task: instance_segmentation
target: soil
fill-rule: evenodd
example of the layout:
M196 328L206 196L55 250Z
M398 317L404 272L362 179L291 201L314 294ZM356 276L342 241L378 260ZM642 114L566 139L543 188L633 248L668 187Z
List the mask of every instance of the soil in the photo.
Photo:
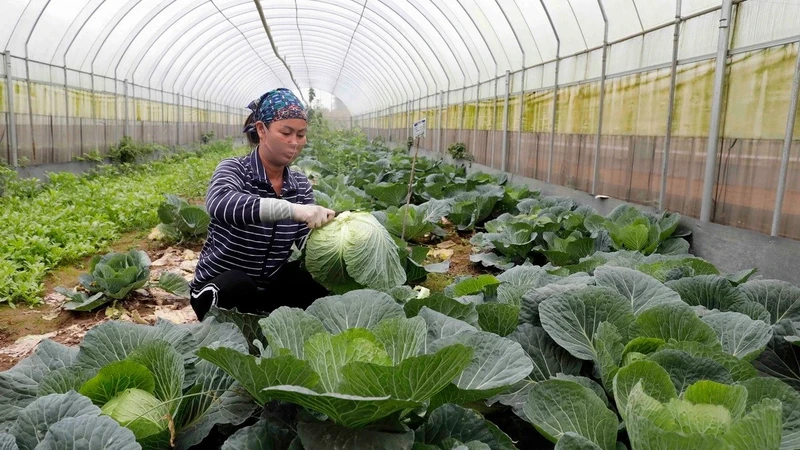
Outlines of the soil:
M50 339L63 344L73 346L78 344L90 328L107 320L125 320L137 323L155 323L158 317L178 323L195 322L196 318L187 299L173 295L154 287L137 290L123 301L109 304L93 312L75 312L62 310L66 297L54 291L59 286L72 289L78 286L78 277L87 272L91 257L81 261L60 267L51 272L44 281L42 302L35 306L19 304L13 307L6 304L0 305L0 372L8 369L30 354L41 340ZM147 233L133 232L125 235L105 251L125 251L137 249L147 252L153 264L151 268L151 281L156 281L165 270L182 274L187 280L191 279L198 255L202 247L202 243L168 247L158 242L146 239Z
M79 276L87 272L91 257L81 261L60 267L49 274L44 281L42 304L31 306L19 304L14 307L5 304L0 306L0 372L8 369L30 354L41 340L48 339L67 345L74 346L79 344L88 330L98 324L108 320L124 320L136 323L155 323L158 317L178 323L196 322L196 317L187 299L170 294L153 287L135 291L123 301L109 304L94 312L75 312L63 310L62 306L66 298L54 290L57 286L76 288ZM151 268L151 281L156 281L163 271L172 271L181 274L190 281L203 243L168 247L147 237L147 232L138 231L126 234L105 251L125 251L137 249L147 252L153 264ZM440 292L458 276L475 276L482 273L479 267L469 260L472 250L470 238L473 233L459 233L447 226L447 236L443 241L430 245L431 249L427 262L436 263L449 258L450 264L448 272L443 274L429 274L427 280L420 284L434 292Z

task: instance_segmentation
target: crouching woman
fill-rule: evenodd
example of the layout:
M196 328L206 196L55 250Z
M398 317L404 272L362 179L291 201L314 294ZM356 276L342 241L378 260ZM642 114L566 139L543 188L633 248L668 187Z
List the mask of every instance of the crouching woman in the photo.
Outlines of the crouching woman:
M240 312L267 313L282 305L305 308L317 298L327 295L327 291L313 280L309 274L300 268L299 261L287 263L293 242L300 247L310 230L325 224L334 217L334 211L315 205L311 183L303 174L289 169L291 162L298 156L306 142L307 117L305 108L291 91L282 88L265 93L249 106L253 112L246 122L244 131L255 149L249 155L222 160L213 174L206 196L206 207L211 217L207 239L202 250L191 287L191 304L199 320L203 319L212 305L226 309L237 308Z

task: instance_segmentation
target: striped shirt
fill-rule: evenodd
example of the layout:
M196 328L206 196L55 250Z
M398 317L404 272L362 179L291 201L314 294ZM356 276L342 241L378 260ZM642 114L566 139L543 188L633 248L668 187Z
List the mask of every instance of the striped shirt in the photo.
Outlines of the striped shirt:
M206 198L206 207L211 217L207 239L201 252L191 287L194 292L217 276L227 271L238 270L245 272L262 288L291 255L292 244L296 242L300 247L300 242L309 232L307 224L289 219L270 223L260 223L260 198L278 198L267 176L256 149L246 156L226 159L219 163L210 182ZM284 169L283 185L280 198L292 203L313 204L314 198L311 184L304 174L287 169Z

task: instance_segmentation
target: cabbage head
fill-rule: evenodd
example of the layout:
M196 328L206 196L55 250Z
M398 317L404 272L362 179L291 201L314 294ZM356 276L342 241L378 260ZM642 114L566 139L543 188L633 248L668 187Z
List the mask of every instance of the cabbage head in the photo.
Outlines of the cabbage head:
M406 275L399 256L397 246L388 232L371 213L364 212L343 212L325 226L311 232L305 247L305 266L314 279L331 291L338 294L365 287L384 291L406 283Z

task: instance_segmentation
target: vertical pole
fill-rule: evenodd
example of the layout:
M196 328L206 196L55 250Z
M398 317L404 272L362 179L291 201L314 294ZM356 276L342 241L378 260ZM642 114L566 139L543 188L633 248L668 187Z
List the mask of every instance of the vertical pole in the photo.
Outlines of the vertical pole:
M780 170L771 230L771 236L778 236L782 211L782 206L785 194L785 188L794 128L795 124L798 107L798 95L800 95L800 44L798 44L798 53L794 76L790 98L790 102L786 129Z
M123 136L129 136L129 119L128 96L128 90L127 79L123 80L124 110Z
M518 110L519 108L517 143L515 167L515 173L521 175L520 170L521 146L521 141L523 130L524 105L525 89L525 71L524 68L521 72L519 102Z
M669 155L672 135L672 130L674 115L674 104L676 92L677 68L681 20L681 6L682 0L676 0L676 6L675 25L674 29L673 48L671 71L671 76L667 123L662 160L661 182L658 205L659 210L665 210L665 201L667 186L667 182Z
M476 150L476 144L478 127L480 103L480 81L476 88L476 102L474 122L472 149L471 152L474 157Z
M177 102L176 120L177 128L177 145L181 145L181 133L183 117L182 99L180 94L176 94Z
M437 124L438 126L438 136L437 151L441 158L442 154L443 156L443 151L442 147L443 137L442 135L443 131L443 125L442 121L443 117L444 99L444 91L441 91L439 95L439 107Z
M503 131L501 151L502 151L501 158L501 170L505 172L507 169L508 136L509 114L510 81L510 71L507 69L505 80L504 109L503 122Z
M66 65L63 66L64 80L64 88L65 110L65 118L66 140L66 147L68 152L69 160L72 161L71 135L69 115L69 94L67 76L67 69Z
M594 157L594 164L592 182L591 194L596 196L599 173L599 156L601 145L602 128L603 120L605 92L608 42L609 24L607 16L604 7L603 0L597 0L599 5L604 22L604 35L602 55L601 83L600 86L600 98L598 126L596 141L596 145Z
M94 151L97 152L98 148L97 117L96 110L96 106L97 102L95 88L94 76L93 72L90 73L91 83L91 97L92 121L94 133Z
M551 16L543 0L539 1L547 17L557 44L556 51L555 70L555 74L553 96L553 106L551 122L551 129L547 176L547 183L551 182L553 156L554 155L555 137L557 126L558 96L559 80L560 58L560 38ZM537 159L536 170L538 173L538 161Z
M498 91L499 75L494 80L494 92L492 108L491 128L492 133L491 156L490 167L494 168L495 147L496 141L497 100L498 95Z
M405 120L406 136L406 140L411 137L411 102L410 100L406 102Z
M32 154L33 162L36 163L36 146L34 129L33 114L32 93L32 89L30 76L29 69L29 61L26 55L25 61L26 75L26 82L27 88L29 120L30 126L30 131L32 150Z
M719 30L719 37L716 61L712 102L712 108L706 159L700 218L701 224L710 222L713 210L712 199L713 190L715 185L717 150L719 143L722 109L723 93L729 44L730 21L732 14L732 0L723 0Z
M164 93L163 88L158 92L160 92L160 117L161 129L167 131L167 120L165 112ZM165 138L169 135L165 131L164 136ZM165 139L164 143L166 146L168 143ZM224 138L225 136L221 136Z
M465 120L465 111L466 101L465 103L466 90L464 87L462 90L462 98L460 116L460 123L458 133L458 141L463 143L463 135Z
M13 80L11 76L11 53L8 49L4 54L6 92L8 116L9 144L10 144L9 163L11 167L18 167L18 148L14 99L14 95Z

